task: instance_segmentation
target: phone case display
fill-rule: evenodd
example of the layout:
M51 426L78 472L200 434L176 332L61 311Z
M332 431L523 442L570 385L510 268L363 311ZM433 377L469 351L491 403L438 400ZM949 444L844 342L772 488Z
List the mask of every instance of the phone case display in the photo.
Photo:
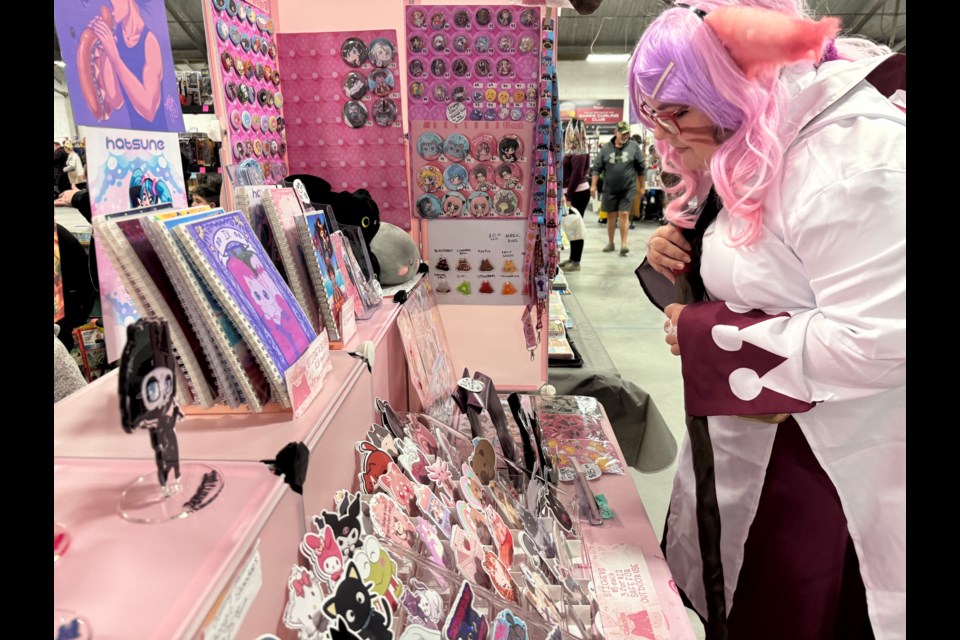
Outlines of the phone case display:
M421 403L427 413L442 420L441 415L448 417L452 415L452 403L448 401L457 381L442 320L437 307L439 295L435 295L431 282L428 278L413 291L404 304L398 317L397 323L403 343L411 379L411 383L416 390Z
M269 12L269 3L248 3L241 0L206 0L204 12L207 33L215 33L216 48L210 51L210 70L219 76L224 110L221 119L227 131L223 144L234 164L250 158L259 163L268 182L275 182L289 173L285 161L287 153L284 110L285 97L282 93L278 51L273 19Z
M335 191L367 190L379 206L382 220L406 230L410 229L409 202L401 98L403 75L399 62L396 30L377 30L336 33L285 33L278 36L279 56L283 63L290 146L289 159L293 172L316 175L329 182Z
M410 6L406 8L407 63L411 121L448 120L534 122L537 114L537 88L539 80L540 8L452 6Z
M476 640L520 638L559 638L562 631L583 639L595 637L594 621L599 607L590 594L590 568L576 522L564 502L572 498L561 489L522 474L506 476L488 440L470 438L423 414L396 414L387 404L365 440L356 444L359 492L337 491L329 508L312 517L312 526L299 543L301 558L289 574L284 626L312 637L330 632L331 637L394 638L468 638Z
M475 220L495 218L525 218L529 213L532 183L530 155L534 132L533 125L526 123L488 122L467 122L456 124L446 121L414 121L411 125L412 164L414 211L421 219L458 218Z
M501 222L485 225L464 225L452 220L430 220L428 224L430 277L440 304L511 305L524 305L522 274L519 267L523 264L524 235L526 231L526 221Z

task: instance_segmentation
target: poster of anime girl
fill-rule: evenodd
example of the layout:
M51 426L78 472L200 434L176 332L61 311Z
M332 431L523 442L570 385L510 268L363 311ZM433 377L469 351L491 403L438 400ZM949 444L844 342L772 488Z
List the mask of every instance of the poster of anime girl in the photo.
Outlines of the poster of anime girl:
M192 246L191 259L253 351L262 367L277 387L283 387L283 374L306 350L316 335L306 315L266 254L242 213L234 212L187 224L176 229L182 240Z
M180 132L184 128L170 43L165 4L162 0L54 0L55 23L75 121L77 125L100 126L145 131Z

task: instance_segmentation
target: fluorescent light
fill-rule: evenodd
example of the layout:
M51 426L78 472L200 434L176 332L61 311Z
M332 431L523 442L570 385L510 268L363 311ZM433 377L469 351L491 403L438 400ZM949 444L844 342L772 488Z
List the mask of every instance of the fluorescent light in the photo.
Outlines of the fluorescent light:
M586 62L591 63L624 63L630 60L630 54L626 53L620 54L601 54L591 53L586 57Z

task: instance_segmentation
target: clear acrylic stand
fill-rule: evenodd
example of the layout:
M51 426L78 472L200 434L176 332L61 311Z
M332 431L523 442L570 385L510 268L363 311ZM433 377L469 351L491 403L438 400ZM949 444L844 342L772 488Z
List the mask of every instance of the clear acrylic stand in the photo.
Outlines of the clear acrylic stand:
M175 481L171 479L165 488L161 486L155 474L139 477L126 488L121 495L118 511L123 518L132 522L148 524L155 524L188 517L194 513L210 505L222 491L224 484L223 475L215 468L204 464L194 463L184 463L180 465L181 477Z

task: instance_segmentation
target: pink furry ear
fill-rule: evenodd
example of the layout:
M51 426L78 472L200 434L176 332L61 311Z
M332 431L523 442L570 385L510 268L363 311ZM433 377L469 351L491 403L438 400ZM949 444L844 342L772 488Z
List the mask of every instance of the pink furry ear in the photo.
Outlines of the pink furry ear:
M829 17L816 21L798 19L773 10L739 6L725 6L712 11L705 17L705 21L725 46L733 59L749 79L754 79L762 73L776 71L779 67L803 61L819 62L825 41L833 38L840 29L840 19Z

